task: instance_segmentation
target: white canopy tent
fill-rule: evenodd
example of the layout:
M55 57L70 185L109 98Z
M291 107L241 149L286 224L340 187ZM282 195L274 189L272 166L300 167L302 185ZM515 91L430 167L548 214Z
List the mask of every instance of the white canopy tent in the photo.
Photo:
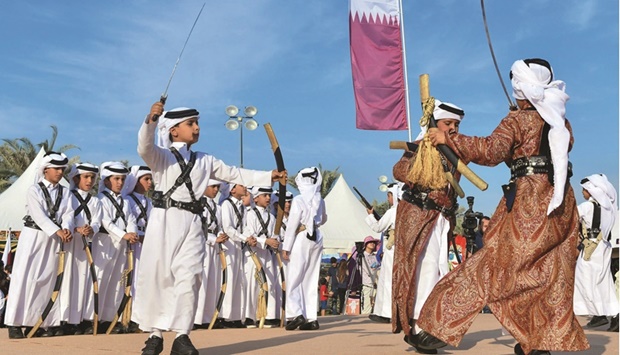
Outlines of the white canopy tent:
M325 202L328 220L320 229L323 236L324 254L346 253L350 253L357 242L363 241L366 236L372 236L378 239L380 234L373 232L364 221L367 215L366 209L353 193L345 180L342 174L335 183L331 190L325 198Z
M26 198L28 188L34 184L37 174L37 169L45 153L44 149L42 148L26 170L11 186L0 195L0 230L6 231L10 229L14 231L18 231L22 229L23 225L23 218L26 214ZM70 186L63 177L61 184L66 187Z

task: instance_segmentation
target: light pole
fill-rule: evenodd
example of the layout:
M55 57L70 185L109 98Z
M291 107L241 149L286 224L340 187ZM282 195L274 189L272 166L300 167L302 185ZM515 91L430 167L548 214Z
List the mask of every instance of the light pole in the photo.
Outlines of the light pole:
M245 116L238 115L239 111L237 107L233 105L228 105L225 110L228 117L230 118L226 121L225 125L227 129L232 131L238 129L240 130L240 167L243 167L243 125L245 125L245 128L251 131L256 129L258 126L258 122L253 118L257 113L257 108L253 106L249 106L245 107L244 112ZM245 120L245 123L242 122Z

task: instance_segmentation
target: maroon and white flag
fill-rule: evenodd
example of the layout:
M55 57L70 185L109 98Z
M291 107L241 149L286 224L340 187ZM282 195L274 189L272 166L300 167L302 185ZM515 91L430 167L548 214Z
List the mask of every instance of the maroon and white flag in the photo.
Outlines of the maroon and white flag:
M357 129L374 130L407 130L407 126L403 50L400 25L400 13L399 0L350 0L350 45L353 83L356 106L356 125Z

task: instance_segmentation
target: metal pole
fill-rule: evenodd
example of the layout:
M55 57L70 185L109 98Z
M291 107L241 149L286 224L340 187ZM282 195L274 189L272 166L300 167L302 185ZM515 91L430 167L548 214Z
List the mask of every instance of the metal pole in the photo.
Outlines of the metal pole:
M243 168L243 127L242 122L243 120L241 118L239 127L240 129L240 167Z

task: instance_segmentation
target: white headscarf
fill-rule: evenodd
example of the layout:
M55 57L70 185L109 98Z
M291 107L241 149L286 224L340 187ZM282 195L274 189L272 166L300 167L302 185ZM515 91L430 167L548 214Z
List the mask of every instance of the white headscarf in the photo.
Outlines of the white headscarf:
M221 181L219 194L220 194L219 204L221 205L225 199L226 200L231 194L231 190L237 185L226 182L222 182Z
M600 228L603 233L606 236L613 227L618 214L618 208L616 203L617 193L614 187L604 174L595 174L589 176L582 180L580 185L600 204L602 211L602 217L604 212L607 218L602 218Z
M157 143L160 147L167 148L171 147L171 142L169 139L169 133L170 129L178 124L183 122L191 118L199 118L199 113L197 110L184 107L180 107L168 111L164 111L158 121L158 143Z
M550 151L554 169L554 192L546 213L551 213L554 209L562 204L567 177L568 161L568 149L570 141L570 134L565 125L565 105L569 98L565 91L565 83L560 80L553 81L553 71L545 66L531 62L527 64L522 60L518 60L511 67L513 95L516 99L529 101L536 109L545 122L550 125L549 138Z
M435 107L433 112L433 116L436 121L444 119L451 119L455 120L462 121L465 113L461 108L451 103L443 102L435 99ZM427 131L427 126L421 126L421 131L415 141L423 139Z
M111 162L105 162L101 164L99 169L100 175L100 179L99 183L98 188L99 193L103 192L106 188L104 182L107 177L114 175L121 175L126 176L129 172L127 168L123 164L119 162L109 161Z
M402 188L403 184L399 182L397 182L388 185L388 192L391 192L394 199L394 205L398 204L397 203L397 201L402 195Z
M311 167L300 170L295 179L298 188L305 213L302 217L301 223L305 225L307 233L311 235L314 233L314 221L315 217L322 215L322 211L318 210L322 207L321 202L322 199L320 194L322 182L322 177L318 168L314 167Z
M35 183L39 181L44 178L44 170L47 168L56 168L61 167L66 168L68 165L68 158L65 154L61 153L53 152L49 152L44 155L38 167Z
M129 170L129 172L126 177L123 187L122 194L127 195L131 194L135 189L137 183L141 177L148 174L152 174L151 169L147 166L133 165Z
M247 190L252 194L252 198L254 198L261 195L267 194L271 195L273 191L273 190L270 186L262 187L258 186L254 186L250 189Z
M96 178L99 171L98 167L92 164L88 163L78 163L73 166L71 170L68 174L68 178L70 183L70 189L73 190L77 188L77 187L74 181L74 177L82 174L89 173L94 173Z

